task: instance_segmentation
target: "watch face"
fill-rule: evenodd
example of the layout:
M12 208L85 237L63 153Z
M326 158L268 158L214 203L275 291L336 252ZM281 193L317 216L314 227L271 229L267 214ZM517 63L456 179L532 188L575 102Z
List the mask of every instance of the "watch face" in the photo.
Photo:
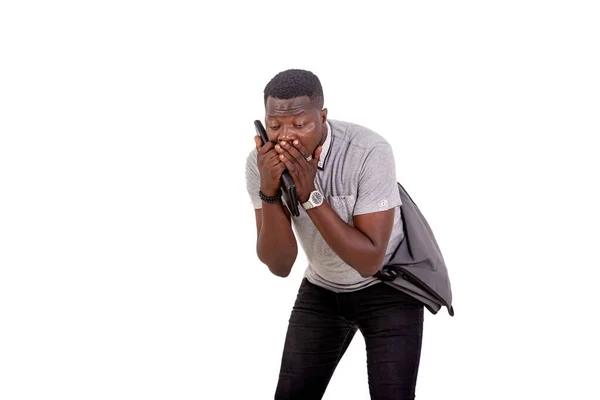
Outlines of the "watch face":
M321 193L317 191L316 191L311 194L311 201L316 204L320 204L323 200L323 197Z

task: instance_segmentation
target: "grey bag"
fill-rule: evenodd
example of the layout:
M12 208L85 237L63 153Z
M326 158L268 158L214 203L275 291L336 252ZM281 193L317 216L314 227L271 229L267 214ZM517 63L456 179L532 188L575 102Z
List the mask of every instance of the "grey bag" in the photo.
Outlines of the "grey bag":
M404 279L423 290L426 294L442 306L447 307L449 314L454 315L451 286L447 269L439 246L429 225L417 206L402 185L398 183L402 204L400 208L404 227L404 238L398 246L389 262L374 276L383 281L393 281L397 279Z

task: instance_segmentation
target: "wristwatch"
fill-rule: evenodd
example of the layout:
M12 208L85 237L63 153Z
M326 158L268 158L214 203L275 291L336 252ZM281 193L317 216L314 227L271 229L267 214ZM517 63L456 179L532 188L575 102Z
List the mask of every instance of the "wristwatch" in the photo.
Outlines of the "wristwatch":
M312 191L307 201L303 203L302 202L302 207L306 210L308 210L321 205L322 204L324 199L322 193L317 190L313 190L315 191Z

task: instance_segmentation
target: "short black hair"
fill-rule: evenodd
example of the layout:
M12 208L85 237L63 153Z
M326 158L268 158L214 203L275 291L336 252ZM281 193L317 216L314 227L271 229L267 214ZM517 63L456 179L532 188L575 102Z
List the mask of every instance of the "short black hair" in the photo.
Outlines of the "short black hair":
M272 78L266 86L264 90L264 101L265 105L269 96L273 98L282 99L289 99L304 96L308 96L313 104L322 110L324 102L323 90L319 78L313 73L309 71L300 69L289 69L278 73Z

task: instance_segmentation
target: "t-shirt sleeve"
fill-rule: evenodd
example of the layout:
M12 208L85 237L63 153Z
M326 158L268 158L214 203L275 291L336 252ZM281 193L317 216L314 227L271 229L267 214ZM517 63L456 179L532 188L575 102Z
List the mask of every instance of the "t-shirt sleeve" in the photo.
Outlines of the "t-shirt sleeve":
M353 215L357 215L383 211L402 205L397 184L395 164L392 148L388 143L382 143L377 145L370 150L367 156L359 174L358 191L356 202Z
M257 151L255 148L248 156L246 162L246 169L245 173L246 185L249 196L254 208L257 209L262 209L262 201L259 196L260 184L260 175L258 170L257 161Z

